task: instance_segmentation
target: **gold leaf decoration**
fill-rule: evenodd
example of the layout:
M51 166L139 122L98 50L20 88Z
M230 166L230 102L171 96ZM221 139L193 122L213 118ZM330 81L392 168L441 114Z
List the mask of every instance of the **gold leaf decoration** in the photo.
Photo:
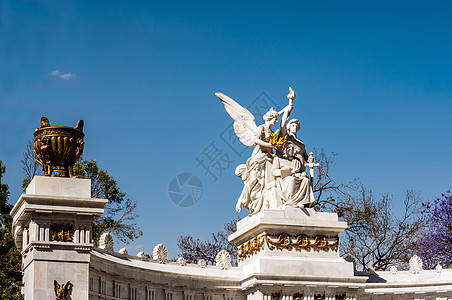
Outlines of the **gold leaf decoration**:
M318 252L322 251L327 252L331 250L337 252L338 250L339 236L328 237L323 235L309 236L302 234L294 236L284 233L278 234L280 235L271 236L266 233L264 233L238 246L237 250L238 260L241 261L248 258L264 249L266 245L269 250L284 250L293 251L291 250L300 251L310 251L312 250Z
M70 224L55 224L51 225L51 236L52 240L57 241L62 241L64 242L69 241L69 242L73 241L74 227Z

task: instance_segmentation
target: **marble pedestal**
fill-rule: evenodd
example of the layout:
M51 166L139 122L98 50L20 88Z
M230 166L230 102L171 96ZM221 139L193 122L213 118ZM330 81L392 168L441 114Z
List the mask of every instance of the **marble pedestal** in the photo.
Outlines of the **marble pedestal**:
M248 276L244 280L244 286L254 290L253 295L250 299L263 299L279 290L288 295L299 294L323 294L331 287L331 299L335 299L336 295L343 294L351 295L356 294L356 289L364 283L363 279L354 276L353 264L340 257L338 251L339 233L346 229L347 223L338 221L337 214L317 212L312 209L304 209L289 207L277 209L265 209L253 216L245 218L237 223L237 231L229 236L229 240L238 246L238 267Z
M16 245L23 253L24 291L25 300L54 299L54 280L61 284L70 281L73 285L71 297L78 300L88 299L88 291L90 251L93 246L91 235L92 224L103 214L105 204L109 201L102 199L91 199L90 180L86 179L80 179L36 176L16 203L11 212L13 219L13 229Z

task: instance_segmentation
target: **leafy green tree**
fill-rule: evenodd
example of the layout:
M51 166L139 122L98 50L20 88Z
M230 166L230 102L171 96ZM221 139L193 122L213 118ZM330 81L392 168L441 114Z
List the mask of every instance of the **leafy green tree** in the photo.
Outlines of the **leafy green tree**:
M91 197L98 198L108 199L109 201L105 208L105 212L98 221L94 224L93 231L93 238L96 243L104 232L109 232L115 236L124 243L128 243L142 236L142 232L137 225L135 221L138 216L137 211L137 206L136 202L127 197L126 193L121 191L117 184L116 180L105 170L100 169L96 160L85 160L81 159L74 165L74 174L79 178L91 179Z
M134 221L138 216L136 202L127 197L126 193L122 192L118 186L116 180L105 170L100 169L96 160L83 160L81 157L76 163L74 167L74 175L80 178L91 179L91 197L98 198L108 199L109 201L105 208L104 214L101 217L94 225L92 235L96 243L104 232L109 232L115 236L124 243L128 243L142 236L142 232ZM29 141L24 152L22 161L24 178L22 184L24 192L35 175L43 175L40 166L35 160L33 142Z
M2 178L7 168L3 165L0 159L0 299L23 299L20 290L22 285L21 254L16 247L12 233L12 218L9 214L13 206L14 205L8 204L9 192L8 184L2 183Z

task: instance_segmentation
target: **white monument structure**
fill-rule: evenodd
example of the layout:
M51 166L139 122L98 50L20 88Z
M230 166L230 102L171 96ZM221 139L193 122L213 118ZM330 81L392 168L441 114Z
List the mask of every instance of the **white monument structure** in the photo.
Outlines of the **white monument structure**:
M90 181L86 179L36 176L12 209L14 238L23 255L24 291L25 300L55 299L208 300L320 300L393 299L452 299L452 270L437 266L435 270L423 270L421 258L414 256L410 262L410 270L402 271L393 266L386 272L357 272L352 264L339 256L339 235L348 225L340 221L335 213L316 212L313 207L314 200L311 182L316 164L297 135L300 125L297 119L289 120L295 97L294 91L290 89L288 105L282 111L271 109L263 116L264 124L256 127L254 115L221 92L217 94L234 122L234 129L242 144L255 147L251 157L236 169L236 174L245 182L235 207L238 212L244 207L249 210L250 215L237 223L237 231L228 237L237 247L238 266L232 266L230 254L223 249L216 255L216 265L210 266L203 259L191 265L181 257L174 262L168 260L168 250L163 243L146 252L130 255L125 248L115 251L113 238L107 233L103 234L97 246L93 244L91 236L92 224L102 215L107 199L91 199ZM50 176L54 169L72 174L72 168L60 162L60 169L44 155L55 145L36 132L35 142ZM51 127L46 120L40 128L51 132L48 136L53 138L59 129ZM79 145L78 155L83 149L83 141L67 141L67 145ZM281 117L280 128L275 132L271 131ZM76 127L79 138L84 122ZM310 176L306 171L306 166L310 167Z
M234 131L241 142L246 146L255 146L251 157L247 160L246 164L239 165L236 169L236 173L244 182L244 187L236 205L236 209L239 213L242 206L250 211L250 216L254 215L265 209L274 209L284 207L297 207L302 208L313 204L315 200L309 178L306 172L306 163L313 163L313 158L308 157L304 143L297 137L297 133L300 128L299 120L294 119L287 121L293 109L293 102L295 98L295 93L290 87L288 96L289 104L279 112L272 108L263 116L264 124L256 127L255 118L249 111L227 96L221 93L215 93L224 105L227 112L234 120ZM271 127L277 124L281 114L281 129L273 132ZM276 153L272 152L274 148Z

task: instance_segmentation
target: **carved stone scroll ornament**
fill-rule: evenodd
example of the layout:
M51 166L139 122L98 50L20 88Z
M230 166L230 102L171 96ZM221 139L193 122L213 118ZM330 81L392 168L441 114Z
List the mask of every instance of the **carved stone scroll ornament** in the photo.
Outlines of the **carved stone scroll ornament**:
M103 233L100 238L99 241L99 248L103 249L105 252L109 253L113 253L114 251L114 242L112 237L110 233Z
M55 279L54 281L54 290L56 298L56 300L66 300L69 293L73 286L73 284L69 281L65 284L60 285Z
M158 263L162 264L166 264L168 261L168 252L167 247L161 243L157 245L156 245L153 250L153 259L158 261Z
M225 250L224 249L217 253L215 260L216 262L216 266L224 270L229 269L231 266L231 257L229 253Z
M126 248L122 248L117 252L119 253L123 255L123 256L127 256L128 254L128 252Z
M397 275L398 270L396 266L391 266L389 270L390 271L392 275Z
M436 273L441 273L442 271L442 266L438 263L435 268Z
M185 259L183 257L179 257L176 262L181 266L186 266L186 264L187 264Z
M410 272L414 274L419 274L423 269L423 264L422 260L419 256L415 255L409 260L409 264Z
M295 236L283 233L276 236L276 238L265 233L256 237L241 245L237 249L238 260L241 261L259 252L265 248L266 245L269 250L275 250L301 251L303 250L308 251L312 250L318 252L322 251L326 252L330 251L338 251L339 237L337 236L331 237L327 237L323 235L318 235L311 237L303 234Z
M142 260L144 261L149 260L147 259L151 257L143 251L142 251L138 253L137 252L137 257L138 257Z
M202 268L206 268L207 266L207 262L203 259L199 259L201 260L198 260L197 264Z
M53 172L58 172L61 176L68 177L75 177L73 173L73 166L83 153L84 145L83 120L79 120L75 128L64 126L51 126L47 118L42 116L41 121L41 127L36 129L34 135L34 149L36 161L42 166L45 176L51 176Z

